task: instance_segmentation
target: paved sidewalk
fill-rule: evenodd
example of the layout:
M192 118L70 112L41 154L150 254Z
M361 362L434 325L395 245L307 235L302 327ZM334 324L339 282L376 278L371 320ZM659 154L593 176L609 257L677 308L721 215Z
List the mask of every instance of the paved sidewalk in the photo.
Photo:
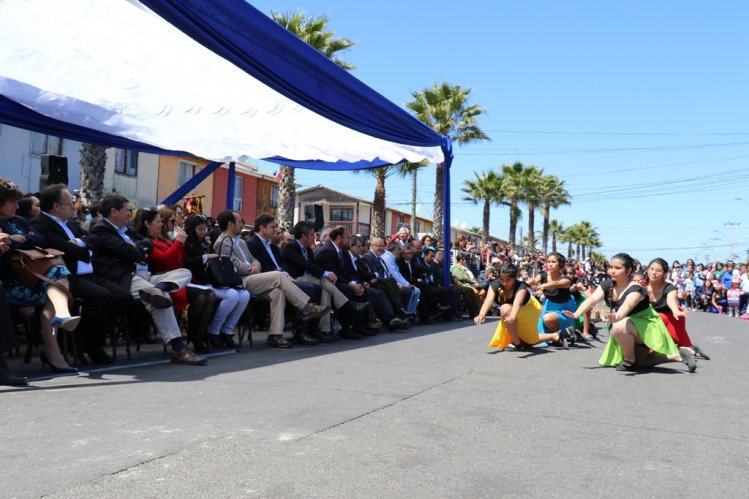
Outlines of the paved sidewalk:
M257 335L256 348L213 358L205 368L158 364L38 381L32 390L0 389L3 404L0 485L3 497L360 497L745 497L749 486L749 432L745 420L749 410L747 397L749 322L694 313L687 324L692 338L714 357L690 375L683 364L670 364L646 373L621 373L596 366L603 342L588 348L492 353L486 348L496 321L481 326L437 324L398 334L385 333L358 341L340 341L332 345L276 350L266 348Z

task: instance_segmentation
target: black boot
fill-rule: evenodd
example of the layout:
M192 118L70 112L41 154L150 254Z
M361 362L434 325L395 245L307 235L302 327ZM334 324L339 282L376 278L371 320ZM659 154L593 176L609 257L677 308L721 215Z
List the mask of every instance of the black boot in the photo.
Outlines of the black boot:
M0 385L21 387L22 386L28 386L28 378L14 375L3 358L0 357Z

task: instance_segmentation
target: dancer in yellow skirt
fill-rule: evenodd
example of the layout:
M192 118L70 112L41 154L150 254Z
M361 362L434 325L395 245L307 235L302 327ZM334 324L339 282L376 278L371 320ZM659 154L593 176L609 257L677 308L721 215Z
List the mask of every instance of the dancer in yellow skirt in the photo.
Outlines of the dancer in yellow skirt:
M499 305L501 319L489 346L504 349L511 344L517 349L531 346L544 341L556 342L561 341L567 333L563 331L549 334L538 334L537 325L541 311L541 305L531 294L526 284L517 280L517 267L512 264L506 264L501 267L499 278L493 282L487 291L487 295L479 314L473 321L478 325L484 323L487 314L495 302Z

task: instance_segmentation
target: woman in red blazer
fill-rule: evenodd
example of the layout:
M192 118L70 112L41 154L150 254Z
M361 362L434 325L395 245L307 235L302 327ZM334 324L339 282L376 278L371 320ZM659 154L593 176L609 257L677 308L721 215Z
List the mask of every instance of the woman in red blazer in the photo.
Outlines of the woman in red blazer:
M184 267L184 242L188 236L182 228L176 229L174 242L167 238L166 222L175 217L171 209L163 207L158 210L152 208L139 210L136 223L136 232L140 235L150 239L153 243L153 250L148 256L149 270L153 273L165 272ZM208 325L214 313L216 305L216 295L210 290L189 285L171 294L175 310L179 318L184 310L187 310L188 322L187 331L196 351L203 353L209 350L206 343Z

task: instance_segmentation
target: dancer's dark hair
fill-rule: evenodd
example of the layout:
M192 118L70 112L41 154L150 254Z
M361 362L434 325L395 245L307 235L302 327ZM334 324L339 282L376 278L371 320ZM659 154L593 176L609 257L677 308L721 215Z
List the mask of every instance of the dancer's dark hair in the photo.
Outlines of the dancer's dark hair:
M615 260L620 260L624 265L627 274L631 276L635 265L635 260L628 254L623 252L615 255L611 258L611 261Z

